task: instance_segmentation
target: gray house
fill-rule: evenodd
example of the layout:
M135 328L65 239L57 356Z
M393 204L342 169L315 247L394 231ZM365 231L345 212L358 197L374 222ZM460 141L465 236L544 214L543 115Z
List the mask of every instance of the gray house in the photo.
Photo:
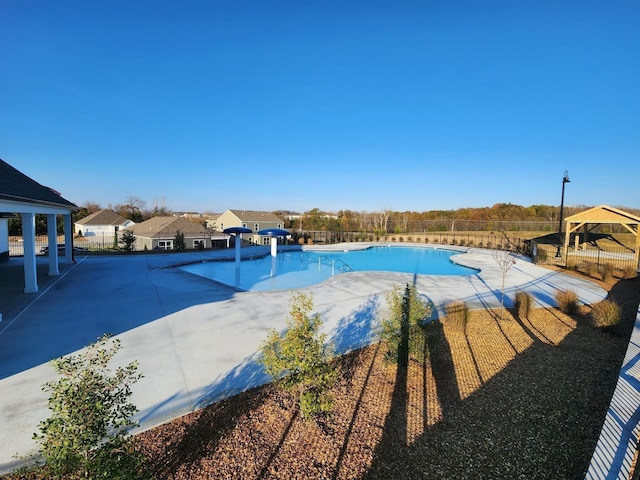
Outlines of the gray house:
M222 232L213 231L196 222L184 218L163 216L164 217L153 217L143 222L125 228L120 232L132 231L136 239L135 250L175 250L175 239L178 232L184 235L185 249L199 249L216 247L223 247L226 237Z
M216 225L217 229L222 230L232 227L243 227L251 229L254 233L246 234L241 234L244 240L256 245L270 245L270 237L258 235L257 231L270 228L284 229L284 221L271 212L246 210L227 210L216 219Z

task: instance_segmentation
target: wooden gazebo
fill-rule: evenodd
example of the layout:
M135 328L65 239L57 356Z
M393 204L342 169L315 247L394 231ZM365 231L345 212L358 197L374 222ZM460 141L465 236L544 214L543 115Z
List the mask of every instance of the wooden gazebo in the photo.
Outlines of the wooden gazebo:
M566 229L564 245L564 258L567 258L571 234L578 232L580 228L584 228L585 236L589 229L594 227L599 224L614 224L621 225L635 236L635 251L634 264L636 269L640 268L640 218L632 214L625 211L604 205L592 208L566 218Z

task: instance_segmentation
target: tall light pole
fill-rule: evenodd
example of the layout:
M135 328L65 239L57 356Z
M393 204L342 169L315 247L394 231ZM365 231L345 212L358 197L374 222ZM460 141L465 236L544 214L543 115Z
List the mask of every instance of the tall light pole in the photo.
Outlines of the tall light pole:
M560 252L563 242L562 230L563 216L564 197L565 189L565 184L570 182L568 174L568 171L565 170L563 179L562 180L562 191L560 208L559 223L559 232L558 230L559 240L558 249L555 257L561 257Z

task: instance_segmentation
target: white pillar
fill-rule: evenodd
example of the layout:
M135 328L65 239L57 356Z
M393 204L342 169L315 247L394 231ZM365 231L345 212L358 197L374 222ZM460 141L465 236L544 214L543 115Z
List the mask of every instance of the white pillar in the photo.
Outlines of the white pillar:
M71 213L67 213L69 214L64 214L64 224L65 246L65 256L64 261L67 265L73 263L73 238L72 217Z
M24 252L24 257L25 293L34 293L38 291L37 276L35 252L35 214L31 213L21 213L22 223L23 244Z
M272 238L271 236L271 255L272 257L276 257L277 253L277 237L273 236Z
M58 257L57 236L57 220L55 214L47 214L47 222L48 244L49 251L48 255L49 259L49 267L48 276L55 276L59 275Z
M240 233L236 233L235 236L235 284L238 288L240 284L240 276L241 254L241 244L242 242Z

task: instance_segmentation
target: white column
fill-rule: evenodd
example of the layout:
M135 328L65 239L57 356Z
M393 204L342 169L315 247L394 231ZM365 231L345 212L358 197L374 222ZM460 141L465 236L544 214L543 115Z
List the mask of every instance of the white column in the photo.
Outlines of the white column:
M63 215L64 221L65 249L65 257L64 261L67 265L73 263L73 236L72 217L71 213Z
M58 257L57 236L57 220L55 214L47 214L47 222L48 244L49 251L48 255L49 259L49 267L48 276L55 276L59 275Z
M35 252L35 214L31 213L21 213L22 223L23 244L24 252L24 257L25 293L34 293L38 291L37 276Z
M277 243L278 241L277 237L273 236L272 238L271 236L271 255L272 257L276 257L277 253Z

